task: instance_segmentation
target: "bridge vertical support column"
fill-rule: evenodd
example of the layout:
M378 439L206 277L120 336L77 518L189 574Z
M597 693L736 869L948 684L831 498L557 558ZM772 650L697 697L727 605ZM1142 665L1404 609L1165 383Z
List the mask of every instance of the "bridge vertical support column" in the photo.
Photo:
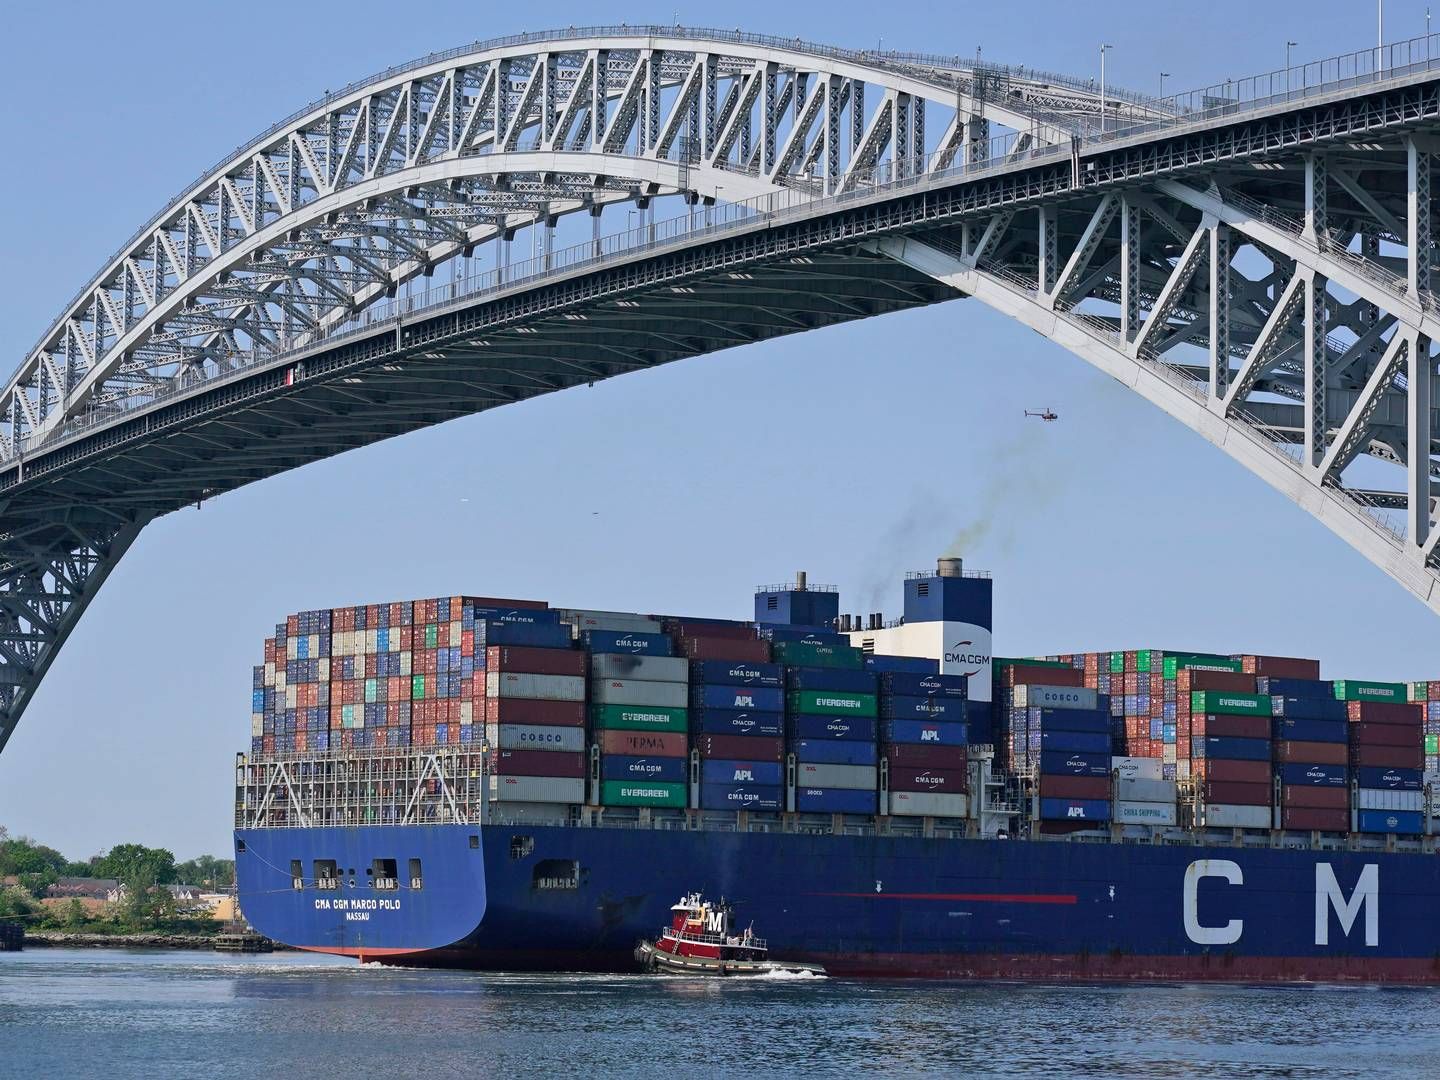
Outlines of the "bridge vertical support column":
M1408 251L1407 268L1407 283L1410 294L1418 299L1429 293L1431 286L1431 155L1413 136L1406 140L1407 176L1407 208L1406 239Z
M850 80L850 119L849 154L852 162L860 152L864 141L866 120L865 109L865 84L863 80L854 79Z
M1233 252L1233 238L1229 227L1217 221L1210 229L1209 244L1209 261L1210 377L1209 394L1212 402L1223 402L1229 387L1230 374L1230 277Z
M894 127L892 160L895 174L894 179L900 179L907 176L910 159L911 133L911 96L903 92L895 95L894 110Z
M1312 274L1305 281L1304 332L1304 431L1302 463L1308 471L1317 468L1323 460L1326 447L1327 318L1326 313L1327 280L1322 275Z
M646 56L646 76L645 109L641 140L642 154L647 155L653 153L660 136L662 101L662 75L661 66L652 50Z
M973 106L975 111L966 118L966 165L971 168L980 166L989 161L990 155L990 122L983 114L983 103L976 101Z
M1323 155L1311 153L1305 156L1305 234L1312 240L1323 240L1328 234L1328 165Z
M1140 207L1127 197L1121 197L1121 333L1123 341L1128 343L1133 341L1140 325L1139 309L1140 299L1139 285L1141 229Z
M708 161L713 154L716 140L716 128L718 85L718 57L712 54L708 54L704 57L702 69L703 89L703 111L701 135L701 150L704 160Z
M911 148L911 175L917 176L925 174L927 164L926 155L926 137L925 132L926 100L921 97L912 97Z
M1434 431L1432 404L1435 365L1431 357L1429 339L1416 333L1412 338L1409 350L1407 389L1407 535L1409 544L1424 550L1430 537L1432 485L1431 447ZM1423 255L1428 261L1428 251Z
M841 93L843 82L838 76L827 76L824 103L824 191L827 196L835 193L840 179L840 149Z
M604 142L608 127L607 111L608 97L608 73L609 51L601 49L595 52L593 60L594 68L591 86L591 148L598 152L603 151Z
M768 177L774 173L776 159L777 127L776 109L777 103L777 66L773 63L767 63L764 70L763 81L762 131L761 136L761 174Z
M1045 204L1038 208L1038 245L1039 257L1037 283L1040 293L1048 296L1054 289L1058 274L1058 208L1052 204Z

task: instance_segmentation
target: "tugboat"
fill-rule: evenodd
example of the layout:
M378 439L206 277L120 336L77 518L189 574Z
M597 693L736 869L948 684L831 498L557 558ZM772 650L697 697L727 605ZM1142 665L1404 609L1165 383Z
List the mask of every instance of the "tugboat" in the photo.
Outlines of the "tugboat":
M643 971L688 974L721 975L763 975L777 973L824 975L824 968L818 965L770 960L766 942L754 934L752 925L737 934L732 932L733 908L723 900L713 904L703 899L700 891L684 895L672 908L672 925L663 928L657 941L642 940L636 947L635 956Z

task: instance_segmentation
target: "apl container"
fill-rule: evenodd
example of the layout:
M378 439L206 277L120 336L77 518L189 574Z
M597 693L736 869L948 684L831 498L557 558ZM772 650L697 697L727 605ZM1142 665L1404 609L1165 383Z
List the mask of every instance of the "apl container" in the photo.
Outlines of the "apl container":
M784 781L784 768L781 763L772 761L749 761L707 758L701 762L701 780L703 784L730 785L782 785Z
M777 688L753 686L733 686L708 683L691 687L691 704L700 708L770 712L782 712L785 706L785 696L783 691Z
M642 806L683 808L687 801L687 786L683 783L670 783L651 781L610 780L601 782L601 804L608 806Z
M968 725L949 721L908 719L885 720L881 726L884 741L888 744L908 744L963 747L968 743Z
M685 757L643 756L604 754L600 760L601 780L654 781L670 783L684 783L687 779L687 761Z
M492 775L489 779L490 798L494 801L535 803L579 804L585 803L585 779L520 776L506 776Z
M685 684L689 678L689 661L682 657L605 653L596 653L591 656L591 676L604 679L636 680Z
M878 786L877 769L873 766L843 765L798 761L796 767L796 784L802 786L820 788L866 789L873 790Z
M684 709L688 704L688 687L686 683L604 678L592 678L591 683L591 698L593 702L601 704L657 706Z
M1107 822L1111 819L1111 806L1108 801L1097 799L1079 799L1049 798L1041 797L1039 801L1039 815L1042 820L1063 821L1084 821Z
M491 748L502 750L548 750L572 752L583 751L585 743L584 729L571 727L527 725L486 725L486 740Z
M699 802L702 810L739 810L769 812L784 810L784 787L780 785L703 783L700 788Z
M922 791L892 791L888 794L888 813L893 816L928 817L963 819L968 815L968 797L962 793L946 793Z

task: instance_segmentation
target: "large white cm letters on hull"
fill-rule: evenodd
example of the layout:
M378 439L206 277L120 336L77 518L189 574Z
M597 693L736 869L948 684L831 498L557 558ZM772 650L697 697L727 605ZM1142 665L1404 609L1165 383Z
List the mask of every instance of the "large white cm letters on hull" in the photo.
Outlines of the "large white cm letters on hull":
M1365 912L1365 946L1379 947L1379 864L1365 864L1350 897L1346 898L1330 863L1316 862L1315 867L1314 945L1329 945L1330 915L1332 908L1338 919L1342 935L1348 937L1363 906ZM1185 871L1183 889L1183 915L1185 931L1191 942L1203 945L1227 945L1237 942L1244 931L1243 919L1230 919L1222 924L1202 924L1199 917L1198 888L1201 879L1209 877L1222 879L1232 886L1244 886L1244 874L1239 864L1230 860L1202 859L1189 864Z
M958 622L943 622L942 627L940 674L962 674L969 677L968 696L973 701L992 701L991 631L977 625Z

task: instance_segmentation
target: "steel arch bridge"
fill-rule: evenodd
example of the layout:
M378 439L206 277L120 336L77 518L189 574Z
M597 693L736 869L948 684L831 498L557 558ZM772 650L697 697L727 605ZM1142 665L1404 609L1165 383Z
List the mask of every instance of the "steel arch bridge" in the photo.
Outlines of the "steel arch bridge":
M1434 406L1440 303L1432 293L1431 156L1440 150L1440 39L1425 38L1159 101L1055 74L929 55L860 52L737 32L609 26L495 40L431 56L346 88L280 122L188 186L107 262L22 360L0 398L0 749L80 614L146 523L160 514L319 458L436 422L687 356L953 298L970 296L1028 325L1135 389L1288 495L1440 612ZM628 228L603 233L601 215L618 206ZM510 257L519 232L531 238L530 258Z

